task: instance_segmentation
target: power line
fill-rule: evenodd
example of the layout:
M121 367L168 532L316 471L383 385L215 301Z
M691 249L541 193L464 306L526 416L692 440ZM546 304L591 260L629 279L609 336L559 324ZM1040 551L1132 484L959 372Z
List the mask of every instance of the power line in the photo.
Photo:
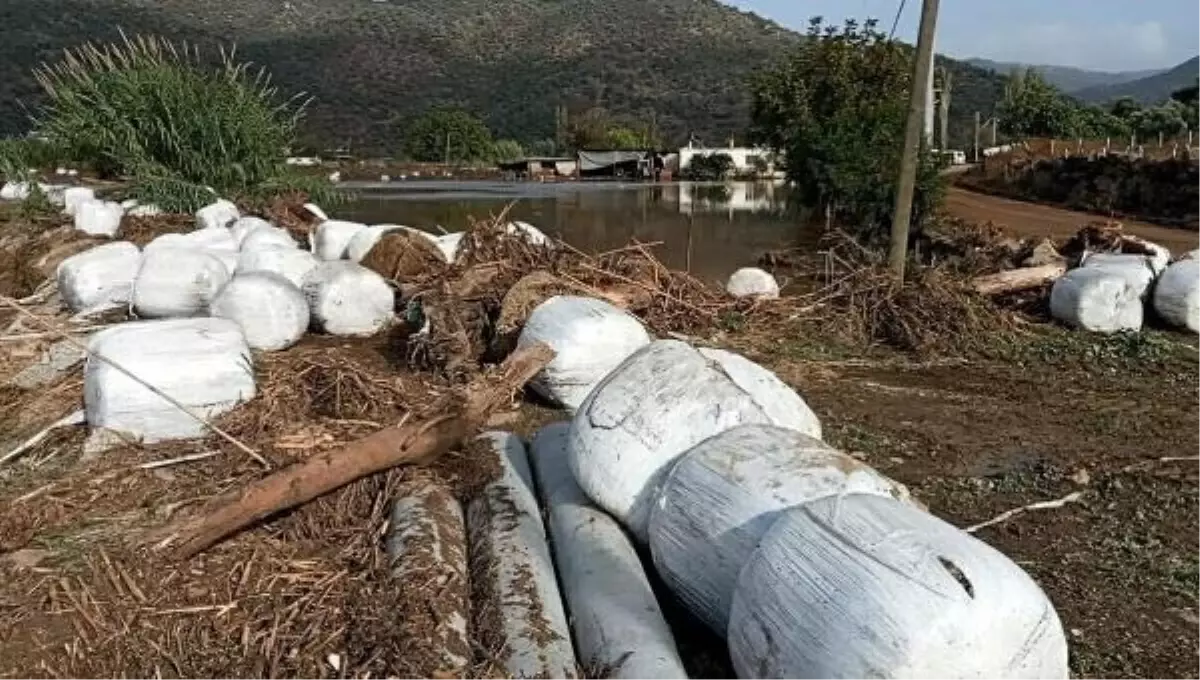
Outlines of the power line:
M905 8L906 0L901 0L890 31L888 37L889 41L893 38L898 26L899 21Z

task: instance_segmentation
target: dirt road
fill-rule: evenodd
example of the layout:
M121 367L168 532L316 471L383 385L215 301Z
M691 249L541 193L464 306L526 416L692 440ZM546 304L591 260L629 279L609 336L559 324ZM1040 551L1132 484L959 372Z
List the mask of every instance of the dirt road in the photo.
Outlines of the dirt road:
M1070 236L1081 226L1090 221L1103 218L1087 213L1068 210L973 192L959 187L950 187L945 202L945 210L953 216L974 221L990 221L1005 225L1017 236ZM1160 226L1143 222L1122 220L1127 230L1169 248L1173 252L1181 252L1198 248L1198 236L1196 232Z

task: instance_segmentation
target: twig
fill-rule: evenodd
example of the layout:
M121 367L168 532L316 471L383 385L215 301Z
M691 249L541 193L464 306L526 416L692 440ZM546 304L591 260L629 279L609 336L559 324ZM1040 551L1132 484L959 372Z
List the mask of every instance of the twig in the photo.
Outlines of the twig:
M1129 472L1144 469L1158 463L1193 461L1200 461L1200 456L1189 456L1181 457L1169 456L1155 459L1142 461L1128 465L1122 468L1122 472Z
M149 462L141 464L138 467L142 469L154 469L173 465L183 463L206 459L216 455L220 452L215 450L200 453L184 455L174 458Z
M1076 491L1056 500L1038 502L1006 511L987 521L969 527L964 530L968 533L974 533L980 529L1000 523L1031 510L1054 509L1061 508L1067 504L1079 501L1083 495L1083 491Z
M53 431L61 427L78 425L86 422L86 413L82 410L78 410L54 422L0 458L0 466L16 458L40 443Z
M57 328L48 321L23 308L12 298L0 295L0 302L57 335L68 343L85 352L89 356L104 362L154 393L239 449L268 469L272 468L270 463L253 449L212 423L177 400L110 359L92 350L85 344L72 337L66 332Z
M705 310L687 301L669 294L663 291L644 284L633 279L624 276L587 263L581 263L581 266L595 272L624 282L633 285L653 294L663 297L674 303L679 304L705 316L711 316L714 314L709 310Z

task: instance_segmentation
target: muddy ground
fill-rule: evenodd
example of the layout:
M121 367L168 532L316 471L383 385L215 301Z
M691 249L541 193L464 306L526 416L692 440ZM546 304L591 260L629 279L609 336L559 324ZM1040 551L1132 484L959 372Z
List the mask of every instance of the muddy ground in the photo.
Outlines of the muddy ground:
M959 356L919 355L838 341L811 319L761 332L752 317L698 341L737 350L773 369L808 401L821 418L829 441L909 486L932 512L964 528L1023 505L1080 494L1077 502L1015 516L977 533L1027 569L1051 597L1069 634L1072 673L1081 677L1197 677L1198 633L1198 379L1196 337L1157 329L1139 335L1100 337L1039 323L1021 325L1023 332ZM139 539L145 531L263 474L253 460L219 440L123 449L88 461L79 457L83 431L69 428L0 470L0 676L290 676L333 677L402 674L412 656L399 642L396 595L383 552L388 502L416 471L378 475L264 524L186 562L174 562ZM400 419L448 385L407 372L387 337L366 343L310 336L301 346L257 363L261 384L277 388L226 425L278 465L338 446ZM76 371L33 393L0 392L0 436L25 425L27 414L54 418L78 406L82 376ZM724 677L728 672L718 639L688 632L679 642L694 677ZM490 424L527 435L556 414L528 399ZM33 362L47 343L5 343L0 352L0 384L23 363ZM455 452L433 473L459 480L475 468L468 452ZM154 469L141 466L185 455L208 457ZM472 649L476 672L486 672L488 649ZM33 275L16 282L10 294L33 292Z

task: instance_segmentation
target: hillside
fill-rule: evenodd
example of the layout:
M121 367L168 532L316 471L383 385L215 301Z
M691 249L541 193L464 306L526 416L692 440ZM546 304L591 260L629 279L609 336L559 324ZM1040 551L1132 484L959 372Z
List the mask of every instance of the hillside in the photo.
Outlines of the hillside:
M1168 70L1151 76L1120 84L1087 88L1073 93L1074 96L1086 102L1105 103L1126 96L1132 97L1141 103L1157 103L1167 99L1175 90L1195 84L1200 70L1200 57L1194 57Z
M706 143L723 143L730 135L741 137L747 125L746 76L796 42L800 36L764 19L710 0L451 0L244 0L234 3L193 0L9 0L0 4L0 134L16 134L28 128L28 111L36 110L37 89L28 73L36 64L81 41L115 39L119 27L129 33L155 33L205 46L236 43L239 55L269 67L283 92L304 91L316 98L307 121L308 138L323 145L351 143L356 151L395 152L403 122L434 104L459 105L483 116L497 136L529 141L554 137L556 106L580 108L599 104L614 113L647 121L652 116L669 144L680 144L694 131ZM987 117L1002 91L1002 77L948 59L956 75L951 126L956 138L969 140L972 113L979 108Z
M1118 85L1159 74L1163 69L1115 72L1099 71L1062 66L1039 64L1024 64L1013 62L1000 62L978 58L964 60L971 65L1003 75L1008 75L1015 69L1031 68L1042 74L1048 82L1067 93L1071 93L1088 88Z

